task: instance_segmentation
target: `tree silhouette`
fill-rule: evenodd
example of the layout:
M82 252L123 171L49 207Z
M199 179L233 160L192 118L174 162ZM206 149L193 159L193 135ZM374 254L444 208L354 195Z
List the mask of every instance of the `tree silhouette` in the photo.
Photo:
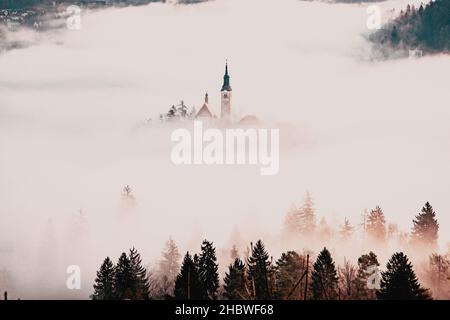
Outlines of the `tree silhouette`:
M254 297L259 300L265 300L273 298L272 297L269 277L271 276L271 264L269 260L269 256L261 240L258 240L254 247L252 245L251 255L248 259L248 274L251 285L251 289Z
M114 280L115 269L113 264L109 257L106 257L104 261L101 266L99 271L97 271L97 276L95 280L94 287L94 293L92 296L92 300L110 300L115 299L115 295Z
M373 210L372 210L368 217L367 225L366 227L369 237L374 241L378 243L384 243L386 239L386 228L385 223L386 225L384 214L381 208L378 206Z
M228 267L228 271L225 275L224 282L224 295L227 299L232 300L246 300L250 298L247 293L246 282L246 270L244 262L240 258L236 258L233 263Z
M428 246L434 249L437 245L439 225L437 221L435 212L429 202L426 202L425 206L422 208L421 213L418 214L413 221L412 240L411 238L413 244L423 245Z
M127 257L126 253L122 253L117 263L115 270L115 296L119 299L133 299L134 282L134 278L133 271L131 265L130 259Z
M312 279L312 284L313 298L316 300L332 300L337 298L337 288L338 282L337 273L334 262L329 251L325 247L318 256L316 261L313 266Z
M177 277L175 283L175 290L174 288L175 299L184 300L200 300L204 298L204 291L201 285L198 273L197 267L188 251L184 258L181 268L180 272Z
M213 300L217 299L216 298L216 293L219 286L219 282L218 267L215 249L212 242L204 240L202 244L201 251L198 261L198 266L199 278L201 282L206 294L206 298Z
M149 282L147 277L147 273L146 269L142 265L142 260L137 250L133 247L130 251L129 256L131 272L132 272L133 280L131 286L133 293L133 299L140 300L144 300L149 299Z
M275 271L276 293L278 299L285 299L289 294L303 274L306 269L306 258L298 254L294 251L289 251L285 253L282 253L281 257L276 262ZM300 286L298 286L296 291L292 293L291 298L294 299L301 299L303 293L301 289L303 288Z
M382 273L381 288L377 293L378 300L423 300L431 298L429 297L428 290L421 287L413 270L412 266L407 257L404 253L400 252L393 254L387 264L387 270Z
M300 233L303 235L311 235L315 230L316 224L313 200L311 194L307 191L305 195L304 203L300 211Z
M369 276L375 272L377 272L377 269L380 264L379 263L376 254L371 251L367 254L361 255L358 259L358 265L357 276L355 280L356 299L363 300L371 300L376 299L376 293L374 289L369 289L367 284Z

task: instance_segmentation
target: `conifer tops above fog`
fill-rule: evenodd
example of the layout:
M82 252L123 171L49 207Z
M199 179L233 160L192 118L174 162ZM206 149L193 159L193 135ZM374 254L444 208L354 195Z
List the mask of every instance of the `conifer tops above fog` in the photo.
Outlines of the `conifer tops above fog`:
M391 49L405 51L419 49L425 52L450 52L450 0L434 0L426 5L422 5L418 8L408 4L405 10L402 10L398 17L373 34L370 38L373 42L381 45L380 49L388 56Z

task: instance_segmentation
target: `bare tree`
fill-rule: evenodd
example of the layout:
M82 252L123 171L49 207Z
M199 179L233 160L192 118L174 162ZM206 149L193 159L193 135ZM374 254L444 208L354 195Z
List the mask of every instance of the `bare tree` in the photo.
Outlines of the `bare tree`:
M429 260L429 264L426 272L428 281L432 291L434 299L448 299L450 296L450 259L446 256L434 253L430 256Z
M355 292L354 287L357 274L357 268L353 265L349 261L344 258L344 262L343 266L339 266L338 269L339 286L341 294L341 298L347 299L353 299Z

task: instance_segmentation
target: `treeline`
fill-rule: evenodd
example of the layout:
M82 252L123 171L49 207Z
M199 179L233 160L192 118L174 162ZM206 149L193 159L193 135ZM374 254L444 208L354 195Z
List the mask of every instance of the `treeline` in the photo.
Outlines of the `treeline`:
M49 1L35 0L0 0L0 9L28 9L40 4L45 3L50 3Z
M144 5L153 2L167 2L179 4L194 4L208 1L210 0L0 0L0 9L30 9L38 7L53 6L53 2L55 5L66 4L87 5L91 4L116 5Z
M179 272L175 279L173 290L166 293L164 297L152 296L152 275L146 272L135 249L131 249L129 255L122 253L117 264L113 265L110 259L106 258L97 273L92 299L104 300L125 299L146 299L209 300L223 299L238 300L310 300L365 300L369 299L392 300L420 300L431 299L431 294L419 282L407 256L401 252L393 254L386 266L386 271L379 273L377 256L372 252L362 255L357 262L357 269L347 262L341 267L337 267L328 249L324 247L312 264L309 254L299 254L293 251L285 252L274 264L261 240L252 245L250 254L245 260L237 256L229 266L221 286L219 280L218 266L213 243L205 240L202 245L200 254L192 256L188 251L185 255Z
M406 10L402 10L398 17L378 31L371 35L370 39L374 42L380 44L385 47L403 50L410 50L419 49L428 52L450 52L450 0L435 0L425 5L421 4L419 8L414 7L414 5L407 5Z
M216 251L213 242L204 240L198 254L186 253L180 266L181 256L174 241L171 239L167 242L158 267L150 271L143 268L140 256L133 247L128 255L123 252L115 266L107 256L98 272L94 287L93 299L150 299L211 300L220 299L243 300L311 300L419 299L444 298L450 297L450 255L431 254L426 272L424 276L433 289L429 290L420 284L409 258L402 252L395 252L389 260L384 271L379 271L380 264L377 255L371 251L360 256L355 264L345 259L343 264L337 267L330 252L325 246L315 258L312 251L301 252L291 251L284 252L276 261L270 256L261 240L251 244L244 254L240 254L235 245L230 251L231 264L227 267L224 277L220 279ZM439 225L434 210L428 202L414 219L410 245L415 247L426 248L430 250L436 249ZM315 229L315 215L311 196L307 194L303 207L291 209L287 216L287 227L291 228L290 232L300 232L310 238L314 237ZM364 229L372 240L384 242L386 235L385 218L382 209L378 207L369 214ZM352 232L351 224L346 219L339 236L348 239Z
M143 267L140 255L135 248L131 248L128 255L122 252L116 265L113 264L109 257L105 259L98 272L94 287L94 293L91 297L95 300L133 299L134 300L138 300L149 299L150 294L149 289L150 287L148 281L146 269Z

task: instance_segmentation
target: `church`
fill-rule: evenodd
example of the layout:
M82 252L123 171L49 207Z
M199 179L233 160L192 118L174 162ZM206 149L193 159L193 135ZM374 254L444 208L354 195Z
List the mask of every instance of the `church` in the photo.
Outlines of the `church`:
M221 91L221 107L220 118L226 121L230 121L231 115L231 101L232 89L230 85L230 77L228 71L228 64L226 61L225 69L225 73L223 79L223 83ZM206 93L205 98L204 104L196 114L194 119L201 119L218 118L210 111L209 104L208 93Z
M207 122L211 124L228 125L235 125L235 124L247 126L256 125L259 123L258 119L252 115L248 115L239 120L237 119L232 109L232 90L230 82L230 77L228 67L228 62L226 62L225 69L225 73L223 77L223 84L220 91L221 99L220 114L219 116L215 115L210 106L208 93L205 94L204 101L198 112L195 111L195 108L190 108L185 105L183 101L177 105L173 105L167 114L163 115L160 115L160 119L165 121L170 120L184 119L199 120Z

